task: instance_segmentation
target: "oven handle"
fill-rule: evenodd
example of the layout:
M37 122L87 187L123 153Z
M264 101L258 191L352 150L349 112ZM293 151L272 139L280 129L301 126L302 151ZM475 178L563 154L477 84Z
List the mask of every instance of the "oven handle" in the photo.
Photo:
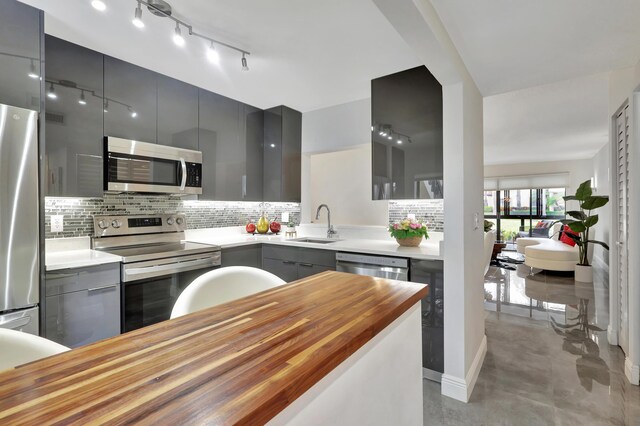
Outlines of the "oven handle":
M207 257L208 258L194 260L190 261L178 262L160 265L136 268L125 269L123 270L125 282L132 281L143 278L159 276L188 271L194 269L198 269L198 267L219 266L217 263L215 258ZM141 275L145 277L137 277Z
M187 170L186 163L183 157L179 159L180 160L182 172L182 180L180 188L180 190L184 190L186 186L187 176Z

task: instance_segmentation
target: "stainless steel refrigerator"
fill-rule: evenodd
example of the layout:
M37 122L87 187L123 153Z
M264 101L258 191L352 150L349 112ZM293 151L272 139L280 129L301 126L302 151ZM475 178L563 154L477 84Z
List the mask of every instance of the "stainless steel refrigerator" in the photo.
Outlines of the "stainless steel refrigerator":
M37 121L38 115L36 111L0 104L0 327L15 329L35 334L39 333L39 222Z

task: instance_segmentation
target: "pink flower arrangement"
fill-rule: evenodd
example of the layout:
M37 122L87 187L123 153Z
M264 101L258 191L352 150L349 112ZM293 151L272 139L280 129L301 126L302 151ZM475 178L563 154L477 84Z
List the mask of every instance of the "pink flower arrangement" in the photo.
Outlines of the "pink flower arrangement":
M427 228L425 224L414 219L406 218L399 222L394 223L390 224L388 230L392 237L400 239L408 238L413 237L422 237L428 238L428 232Z

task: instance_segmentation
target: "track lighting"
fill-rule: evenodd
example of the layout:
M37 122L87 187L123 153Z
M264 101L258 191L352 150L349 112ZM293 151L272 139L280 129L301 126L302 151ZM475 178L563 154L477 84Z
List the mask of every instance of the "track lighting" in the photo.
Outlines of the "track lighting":
M397 144L402 144L403 143L401 139L398 139L397 142Z
M57 99L57 95L55 92L54 86L51 82L48 93L47 94L48 98L53 99Z
M106 10L106 4L101 0L92 0L91 3L91 4L95 9L99 11L103 11Z
M133 25L140 29L144 28L145 24L142 20L142 13L141 4L139 1L138 4L135 10L134 17L132 21Z
M28 76L33 79L37 79L39 78L39 74L37 73L35 68L35 64L33 60L31 60L30 65Z
M389 140L392 140L393 138L390 134L388 137Z
M175 44L181 47L185 45L185 40L182 35L180 27L178 22L176 22L176 26L174 32L173 40Z
M207 57L209 61L215 64L218 64L220 59L219 55L217 51L214 46L213 42L211 42L210 46L207 50Z
M105 99L103 106L103 110L106 114L109 110L109 104L107 99Z
M87 104L84 93L84 90L81 90L80 99L79 97L78 103L82 105L86 105Z
M242 66L242 70L245 71L249 71L249 66L248 68L247 60L245 56L245 54L243 51L241 61Z
M137 112L135 111L130 107L128 107L129 113L130 111L130 115L132 118L136 118L137 116Z

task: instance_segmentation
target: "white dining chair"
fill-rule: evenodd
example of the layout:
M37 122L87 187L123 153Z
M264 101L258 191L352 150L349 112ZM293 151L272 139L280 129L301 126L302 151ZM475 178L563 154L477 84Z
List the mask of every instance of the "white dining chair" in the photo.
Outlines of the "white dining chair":
M185 288L176 301L171 314L171 319L190 313L234 300L256 293L285 284L283 280L273 274L261 269L242 266L231 266L214 270L206 273L197 278Z
M493 252L494 244L496 240L496 231L490 230L492 231L485 232L484 237L484 249L483 258L484 268L484 272L483 277L487 273L490 265Z
M38 336L16 330L0 328L0 371L8 369L30 362L70 350L70 348Z

